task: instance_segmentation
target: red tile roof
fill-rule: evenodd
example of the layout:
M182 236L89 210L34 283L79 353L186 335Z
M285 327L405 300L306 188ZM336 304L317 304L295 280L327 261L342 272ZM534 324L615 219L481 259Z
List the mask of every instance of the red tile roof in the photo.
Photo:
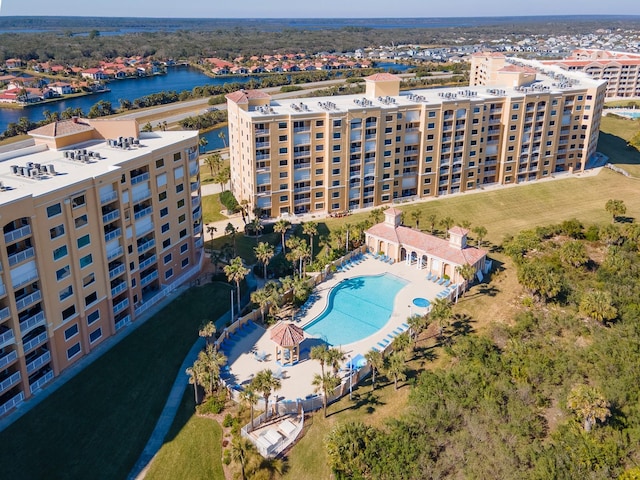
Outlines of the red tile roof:
M62 136L75 133L92 130L94 128L82 119L71 119L69 120L56 121L35 129L28 132L29 135L52 137Z
M271 99L270 95L267 94L259 90L240 90L226 95L226 98L231 101L238 104L243 104L247 103L252 99Z
M399 81L402 79L401 78L395 75L385 72L381 73L378 73L365 77L365 80L374 81L374 82L379 81Z
M280 322L271 329L270 337L272 341L283 347L292 347L300 344L304 339L304 331L300 327L288 322Z

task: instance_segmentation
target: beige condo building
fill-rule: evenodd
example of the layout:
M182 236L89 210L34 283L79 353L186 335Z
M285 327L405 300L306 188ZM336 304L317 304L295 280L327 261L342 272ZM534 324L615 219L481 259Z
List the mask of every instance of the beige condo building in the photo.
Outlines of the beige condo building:
M197 132L164 132L140 133L135 120L89 120L77 119L53 123L30 132L35 146L0 153L0 223L3 227L0 246L0 415L5 414L36 393L60 373L138 317L147 309L199 271L203 253Z
M268 216L307 212L330 213L388 204L410 199L427 198L474 190L488 185L521 183L549 177L558 172L582 172L596 152L599 126L605 91L605 82L592 79L581 73L572 73L536 62L511 59L493 54L478 54L472 59L470 87L400 91L401 78L387 73L379 73L365 78L365 94L284 100L277 100L262 92L241 90L228 95L229 133L232 190L238 201L247 200L252 208L258 207Z

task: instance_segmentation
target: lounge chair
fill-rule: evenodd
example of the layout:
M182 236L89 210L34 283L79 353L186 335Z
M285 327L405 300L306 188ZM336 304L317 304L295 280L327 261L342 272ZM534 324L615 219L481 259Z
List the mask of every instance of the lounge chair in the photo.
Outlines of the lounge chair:
M449 287L450 283L451 285L451 280L447 280L444 282L444 286L447 287Z
M402 323L401 326L402 327L406 330L410 328L410 326L406 323Z
M444 284L446 280L445 281L444 277L440 279L437 283L438 285L442 285Z
M426 278L428 280L432 280L433 277L431 272L429 272Z

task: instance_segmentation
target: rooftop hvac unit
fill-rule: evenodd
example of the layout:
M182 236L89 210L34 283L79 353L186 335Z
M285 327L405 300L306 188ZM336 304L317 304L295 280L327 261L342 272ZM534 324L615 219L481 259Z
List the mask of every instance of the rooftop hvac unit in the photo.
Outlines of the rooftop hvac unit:
M56 175L55 169L53 164L48 164L47 167L48 173L52 175Z
M39 178L39 172L37 169L33 168L31 169L29 169L29 177L32 178Z
M16 165L11 165L10 167L11 171L14 175L18 175L19 173L19 169L20 167Z

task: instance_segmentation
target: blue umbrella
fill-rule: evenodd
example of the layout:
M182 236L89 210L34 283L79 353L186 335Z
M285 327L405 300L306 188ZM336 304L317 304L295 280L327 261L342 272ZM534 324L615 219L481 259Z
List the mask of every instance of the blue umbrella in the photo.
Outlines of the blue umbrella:
M363 367L367 362L364 356L360 354L358 354L355 356L347 362L347 368L351 369L355 369Z

